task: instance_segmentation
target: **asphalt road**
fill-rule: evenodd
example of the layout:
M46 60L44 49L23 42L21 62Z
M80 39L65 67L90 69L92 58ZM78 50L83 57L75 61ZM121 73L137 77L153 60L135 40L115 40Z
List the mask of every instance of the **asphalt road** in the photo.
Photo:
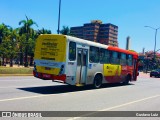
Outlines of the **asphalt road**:
M26 77L0 77L0 111L83 111L81 116L77 117L65 117L65 115L62 119L66 119L70 120L75 119L90 119L83 116L91 115L95 115L101 111L156 111L160 111L160 78L150 78L146 75L140 75L137 81L125 86L120 84L108 84L103 86L99 89L92 89L92 87L83 87L77 88L67 85L50 81L44 81L30 76ZM142 119L148 120L152 119L156 120L160 119L159 117L134 117L129 117L107 117L110 119L120 120L137 119L141 120ZM107 119L102 117L95 117L91 119ZM92 111L91 114L84 111ZM54 119L60 119L60 117L55 117ZM52 119L54 118L42 118L45 119ZM125 115L130 113L125 112ZM117 113L122 115L123 113ZM3 119L5 118L0 118L0 120ZM159 114L160 117L160 112L158 112ZM63 113L66 114L68 113Z

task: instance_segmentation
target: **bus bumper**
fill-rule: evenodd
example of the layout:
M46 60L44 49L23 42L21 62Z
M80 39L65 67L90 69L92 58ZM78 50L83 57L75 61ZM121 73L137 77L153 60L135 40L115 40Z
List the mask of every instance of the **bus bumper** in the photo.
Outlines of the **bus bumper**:
M41 79L50 80L54 80L52 81L57 80L59 80L65 82L66 80L66 75L65 74L59 75L55 75L49 74L41 73L34 71L33 72L33 76Z

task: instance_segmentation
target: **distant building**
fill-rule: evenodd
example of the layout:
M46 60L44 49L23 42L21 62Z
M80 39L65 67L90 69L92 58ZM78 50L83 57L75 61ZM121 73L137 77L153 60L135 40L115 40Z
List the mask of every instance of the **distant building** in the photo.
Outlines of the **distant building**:
M81 38L92 41L97 42L104 44L113 46L117 46L118 48L118 40L117 42L118 36L118 26L114 25L110 23L104 24L102 24L102 21L98 20L92 20L91 23L86 23L82 26L75 27L71 27L71 29L70 30L72 35L76 37Z
M143 48L142 51L143 54L145 54L145 48Z
M126 50L130 50L130 44L131 40L130 42L130 37L128 36L126 40Z

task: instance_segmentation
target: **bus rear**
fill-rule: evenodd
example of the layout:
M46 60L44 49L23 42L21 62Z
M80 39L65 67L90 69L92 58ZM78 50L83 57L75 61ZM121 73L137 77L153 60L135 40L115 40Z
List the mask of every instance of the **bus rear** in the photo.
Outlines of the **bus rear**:
M40 35L37 40L36 43L34 57L34 66L33 75L38 78L42 79L55 80L60 80L65 81L66 77L65 73L65 69L66 53L66 44L67 46L66 36L62 35L51 35L47 34L45 35Z

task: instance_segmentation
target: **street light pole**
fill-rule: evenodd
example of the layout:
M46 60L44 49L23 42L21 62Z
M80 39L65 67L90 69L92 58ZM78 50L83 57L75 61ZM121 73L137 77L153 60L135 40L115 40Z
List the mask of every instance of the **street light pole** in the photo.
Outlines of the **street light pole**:
M156 42L157 30L159 29L155 29L155 39L154 52L154 59L155 61L156 53Z
M160 29L160 27L158 28L154 28L149 26L146 26L144 27L148 27L154 30L155 30L155 39L154 52L154 59L155 61L156 53L156 41L157 33L158 29Z
M58 28L57 32L59 35L60 29L59 31L60 23L60 19L61 7L61 0L59 0L59 8L58 21Z

